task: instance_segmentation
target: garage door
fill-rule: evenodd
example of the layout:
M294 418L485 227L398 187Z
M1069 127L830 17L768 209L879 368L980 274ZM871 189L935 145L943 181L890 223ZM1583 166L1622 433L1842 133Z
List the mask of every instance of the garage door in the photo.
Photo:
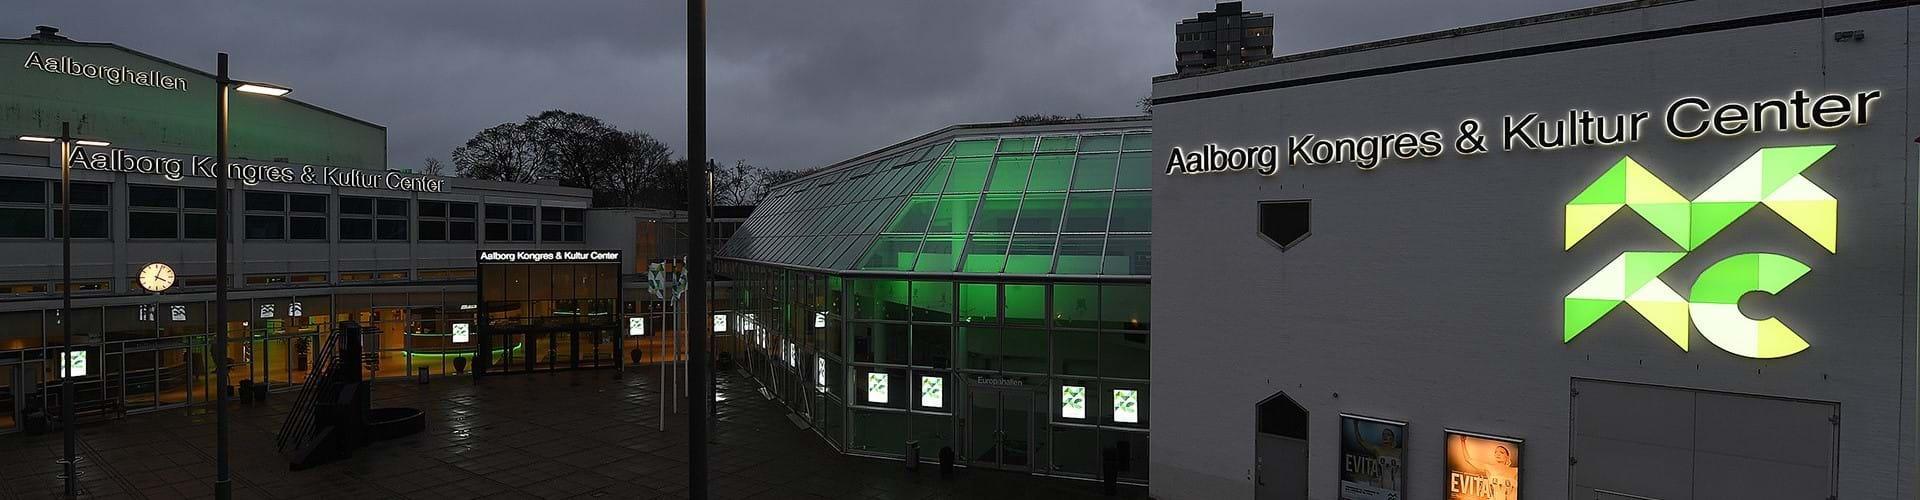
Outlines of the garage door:
M1572 383L1572 498L1579 500L1827 500L1835 495L1834 484L1839 413L1839 404L1577 378Z

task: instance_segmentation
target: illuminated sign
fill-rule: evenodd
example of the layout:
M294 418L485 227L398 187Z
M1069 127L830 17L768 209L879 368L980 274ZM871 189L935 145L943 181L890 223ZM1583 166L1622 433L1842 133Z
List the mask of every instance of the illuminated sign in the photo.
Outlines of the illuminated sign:
M84 377L88 375L88 363L86 351L70 351L60 353L60 358L65 370L65 374L57 374L63 377Z
M630 317L628 320L628 326L629 336L643 336L645 333L645 324L644 317Z
M920 398L919 402L921 406L931 408L942 408L944 403L944 379L936 376L921 376L920 381Z
M1649 123L1655 121L1668 138L1688 140L1710 136L1742 136L1755 133L1812 131L1869 124L1872 106L1884 96L1880 90L1812 95L1805 90L1794 90L1788 95L1745 102L1716 103L1693 95L1669 101L1656 122L1653 110L1611 113L1574 109L1561 116L1547 116L1537 112L1502 116L1497 123L1473 118L1461 119L1450 134L1437 128L1334 137L1313 134L1289 135L1285 145L1224 146L1208 142L1196 148L1172 147L1165 168L1165 175L1252 172L1267 176L1275 175L1281 166L1294 167L1353 165L1362 170L1372 170L1387 162L1440 157L1449 154L1467 156L1499 151L1533 150L1543 151L1577 147L1608 147L1638 142L1649 136Z
M594 250L590 251L576 250L544 251L502 251L480 250L477 259L480 263L616 263L620 261L621 255L619 250Z
M888 375L883 373L867 373L867 402L883 404L888 402Z
M304 317L304 311L303 304L299 301L296 300L289 303L287 310L288 317Z
M815 370L816 368L816 381L817 391L826 392L827 374L826 361L824 357L816 357Z
M275 317L276 308L274 304L261 304L259 307L259 317L265 319Z
M1749 292L1777 293L1810 271L1808 266L1789 257L1768 253L1744 253L1721 259L1700 275L1685 299L1658 276L1757 206L1764 205L1830 253L1837 252L1837 200L1800 174L1835 148L1830 145L1765 148L1757 151L1693 200L1688 200L1631 157L1624 157L1565 206L1565 248L1569 250L1618 211L1630 209L1684 251L1627 251L1565 296L1563 342L1570 342L1624 301L1683 350L1689 349L1689 324L1696 326L1711 343L1735 355L1763 359L1789 356L1810 347L1804 339L1776 318L1752 320L1739 311L1738 300Z
M186 78L165 74L158 70L142 70L124 66L103 65L76 60L71 56L60 56L54 55L42 56L36 51L29 53L22 67L79 78L96 80L115 86L126 84L183 92L187 91L188 82Z
M1138 423L1139 413L1139 404L1138 391L1130 389L1117 389L1112 391L1112 409L1114 422L1121 423Z
M815 312L813 323L815 328L826 328L826 312Z
M453 323L451 326L452 342L457 343L466 343L470 341L470 325L467 323Z
M752 331L756 330L757 320L757 315L752 313L746 313L741 316L742 322L742 329L745 331Z
M1342 414L1340 432L1340 466L1338 500L1401 500L1406 498L1407 424L1399 422Z
M1447 478L1447 500L1519 500L1520 485L1522 440L1448 430L1446 436Z
M170 316L173 321L187 321L188 317L186 305L172 305L170 308Z
M1086 388L1082 386L1070 386L1062 385L1060 399L1060 412L1062 418L1073 419L1084 419L1087 405L1086 396Z
M226 177L248 186L269 183L312 185L433 193L445 192L445 180L432 176L387 170L375 170L248 160L230 160L226 168ZM89 150L84 147L74 147L70 166L76 169L156 175L171 181L178 181L188 177L214 178L218 166L214 157L121 149Z
M713 331L717 333L723 333L728 331L727 327L728 323L726 314L713 314L712 319Z

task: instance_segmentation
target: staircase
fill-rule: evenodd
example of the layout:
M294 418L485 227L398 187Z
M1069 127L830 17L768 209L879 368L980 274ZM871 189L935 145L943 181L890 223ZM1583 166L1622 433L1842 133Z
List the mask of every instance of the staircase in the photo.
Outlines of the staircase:
M343 322L327 339L314 359L314 368L303 385L276 439L277 450L289 460L291 469L297 470L351 455L362 441L369 404L369 387L360 370L363 350L362 329L357 323Z

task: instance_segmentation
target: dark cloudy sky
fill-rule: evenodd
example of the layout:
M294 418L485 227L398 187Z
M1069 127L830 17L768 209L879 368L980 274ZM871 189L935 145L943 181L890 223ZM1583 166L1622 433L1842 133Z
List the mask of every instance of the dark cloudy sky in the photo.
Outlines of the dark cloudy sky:
M442 158L482 128L556 108L596 115L622 128L647 132L682 152L685 144L685 2L649 0L341 0L294 2L244 0L23 0L9 3L0 36L26 36L37 23L57 26L75 40L112 42L210 71L217 51L231 52L236 77L290 84L299 99L387 126L392 167L417 167L424 157ZM1134 103L1149 92L1151 76L1172 72L1172 25L1179 19L1212 7L1214 0L710 0L710 151L715 158L790 170L829 163L954 123L1006 120L1025 113L1101 116L1138 113ZM1612 0L1248 0L1247 9L1276 13L1277 53L1291 53L1595 5Z

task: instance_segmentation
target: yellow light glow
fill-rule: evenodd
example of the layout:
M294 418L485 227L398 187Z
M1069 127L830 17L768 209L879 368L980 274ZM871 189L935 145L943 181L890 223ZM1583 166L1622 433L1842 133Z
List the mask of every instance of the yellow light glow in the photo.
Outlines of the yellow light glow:
M34 136L19 136L18 140L31 142L52 143L58 140L54 138Z
M264 84L250 83L242 83L234 89L243 92L258 94L276 97L283 96L291 92L291 90L287 88Z

